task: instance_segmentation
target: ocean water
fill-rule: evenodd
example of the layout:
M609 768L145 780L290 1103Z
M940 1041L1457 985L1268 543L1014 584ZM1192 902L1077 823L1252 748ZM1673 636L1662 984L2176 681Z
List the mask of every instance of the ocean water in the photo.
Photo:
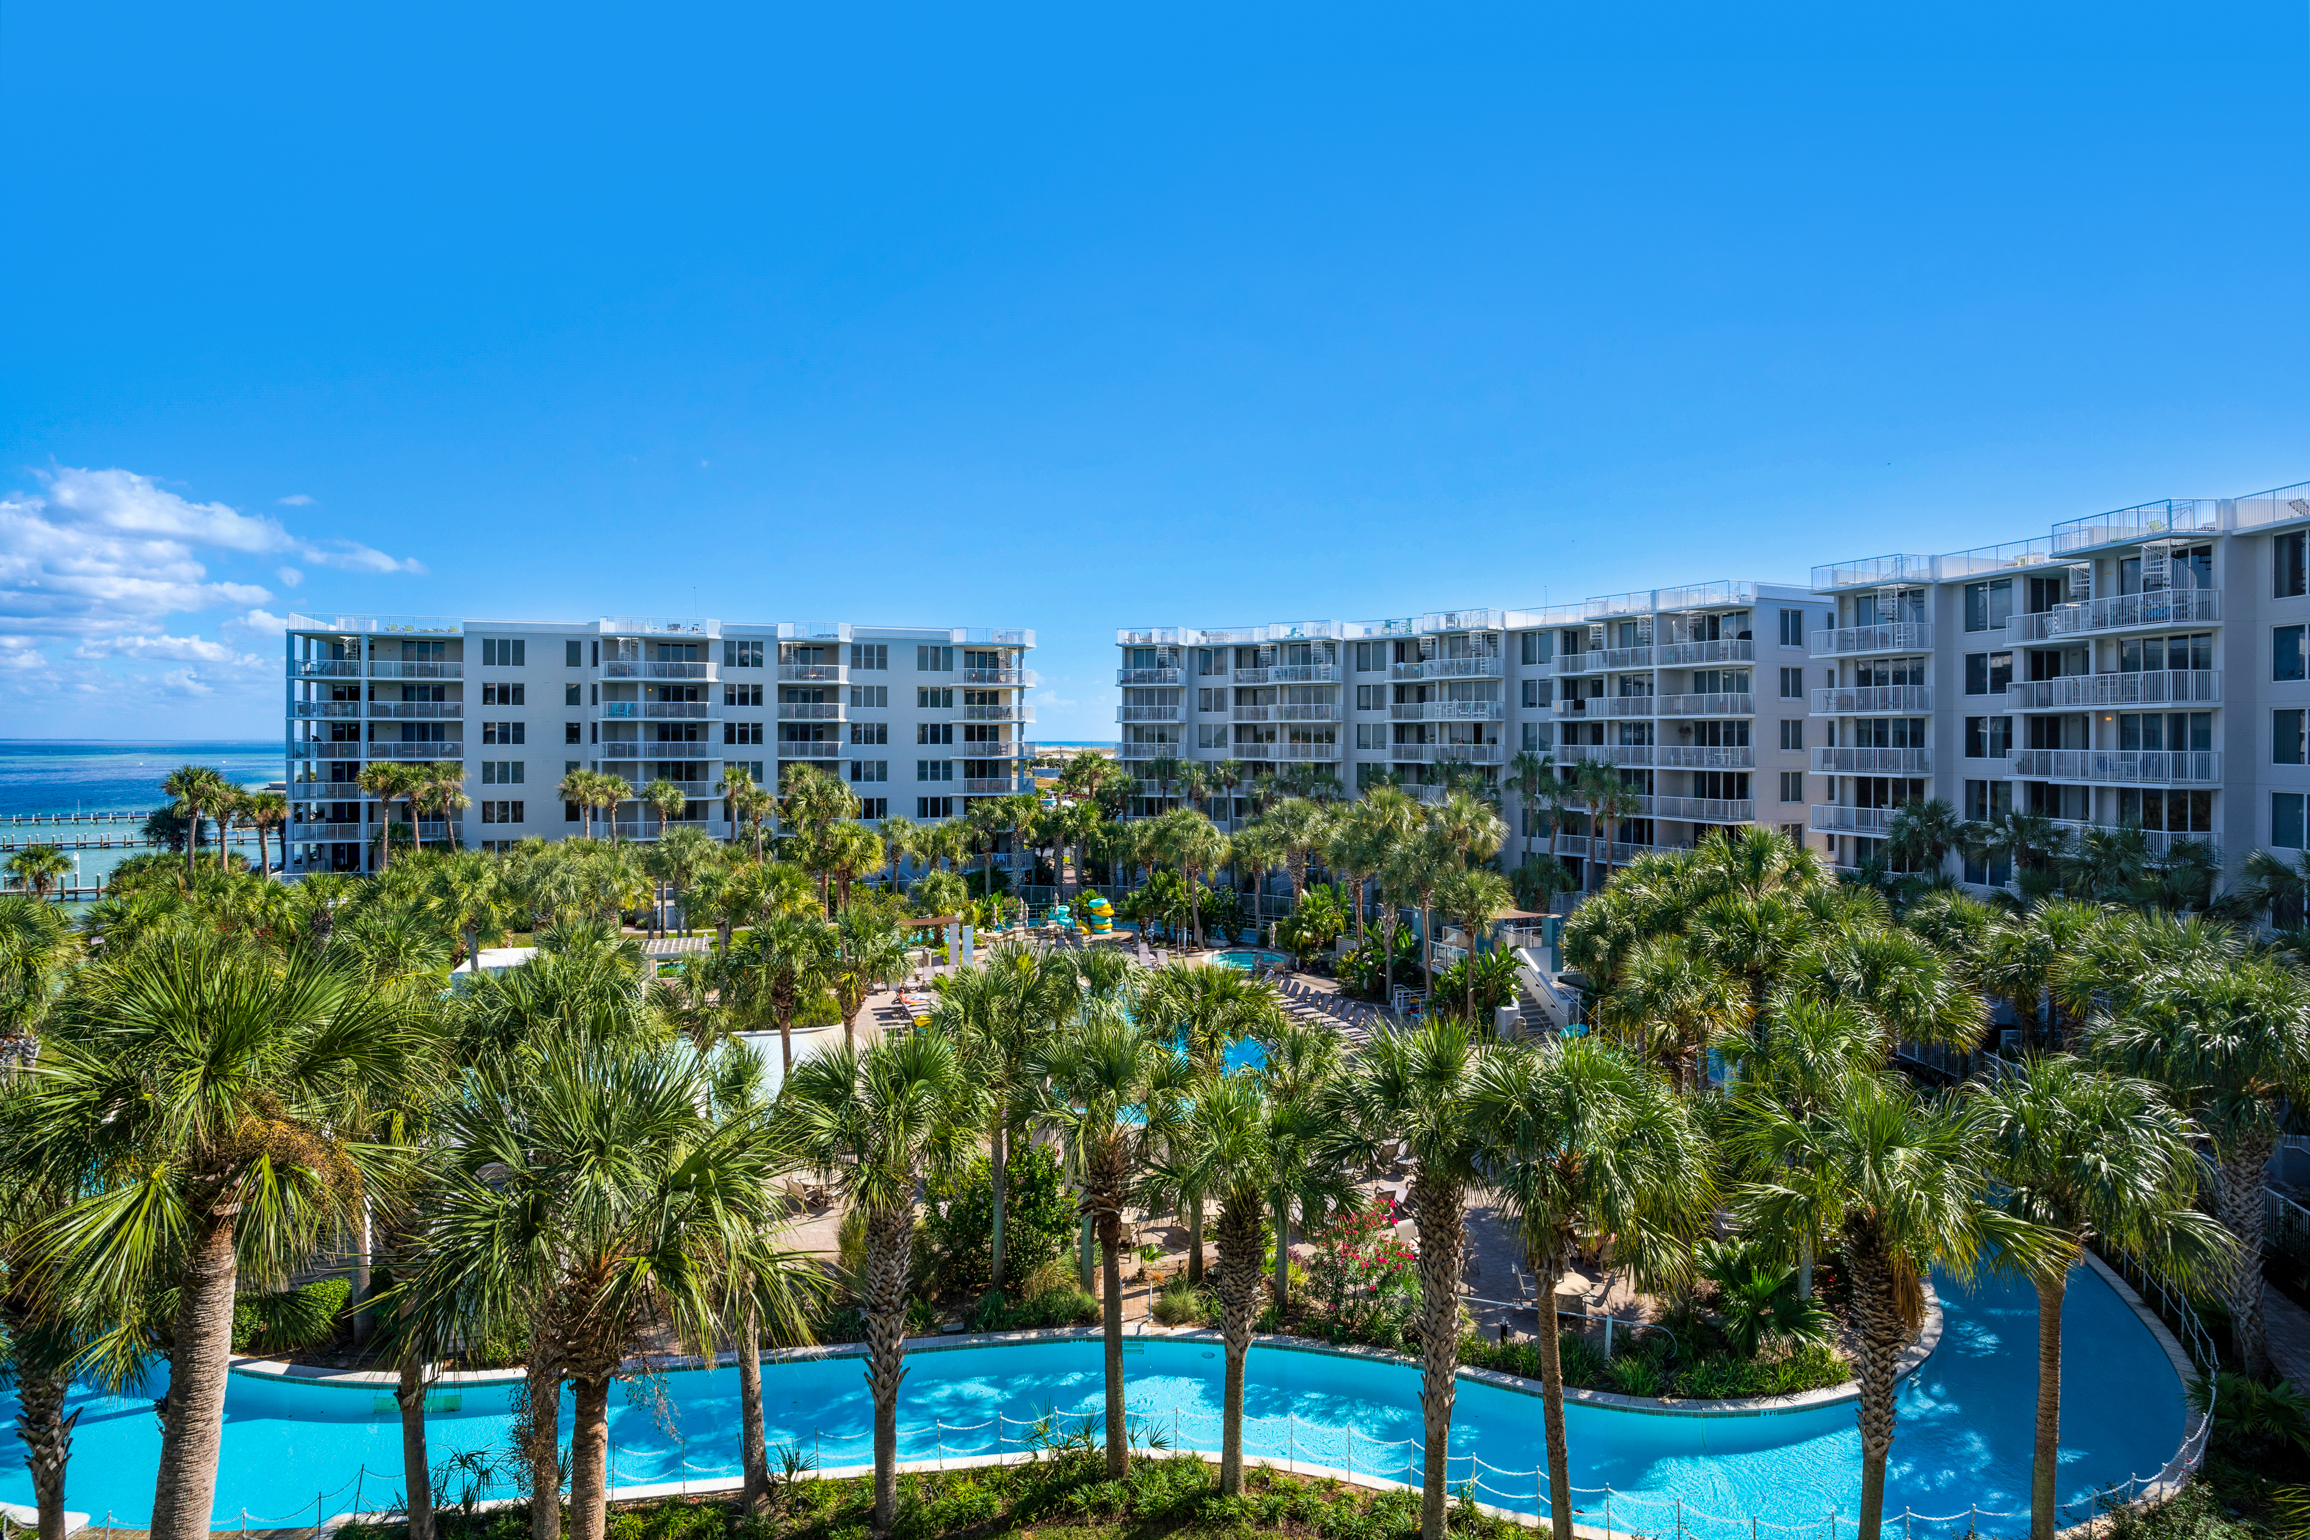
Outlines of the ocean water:
M0 845L13 850L29 843L55 842L76 860L75 892L102 882L115 864L137 850L126 843L138 834L138 823L75 821L75 814L148 811L164 803L159 782L177 767L189 763L216 767L233 783L256 788L285 778L284 749L279 741L0 740Z

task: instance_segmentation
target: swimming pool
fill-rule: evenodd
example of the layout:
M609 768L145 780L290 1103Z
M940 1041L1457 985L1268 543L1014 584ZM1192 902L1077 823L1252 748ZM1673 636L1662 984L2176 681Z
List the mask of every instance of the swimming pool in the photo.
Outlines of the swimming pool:
M1566 1410L1575 1486L1612 1489L1612 1527L1659 1531L1675 1517L1706 1540L1750 1540L1749 1514L1768 1524L1820 1525L1833 1509L1848 1527L1859 1502L1859 1441L1851 1402L1777 1414L1730 1417L1675 1416L1576 1404ZM2026 1285L1987 1279L1969 1293L1941 1283L1946 1326L1937 1352L1902 1385L1885 1510L1958 1515L1946 1526L1913 1525L1912 1540L1959 1540L1969 1504L1991 1513L2027 1508L2035 1391L2035 1301ZM336 1387L237 1373L230 1382L215 1522L310 1523L316 1513L389 1508L399 1494L399 1427L387 1386ZM2151 1332L2095 1273L2074 1274L2065 1306L2062 1495L2065 1502L2160 1468L2182 1441L2184 1390ZM1400 1477L1419 1432L1418 1371L1406 1365L1260 1345L1249 1354L1246 1440L1250 1453ZM1027 1423L1047 1411L1095 1415L1102 1404L1099 1341L1076 1339L912 1353L900 1405L901 1459L923 1460L1016 1447ZM735 1369L667 1374L672 1434L660 1429L643 1391L613 1391L611 1417L616 1486L735 1479L740 1473ZM74 1395L81 1412L68 1479L68 1506L131 1527L147 1523L159 1441L151 1403L158 1381L139 1398ZM871 1461L871 1410L859 1357L826 1357L765 1365L764 1400L770 1440L814 1450L825 1467ZM1463 1380L1451 1440L1453 1482L1477 1475L1487 1501L1540 1512L1541 1404L1537 1397ZM1222 1361L1210 1338L1154 1338L1127 1342L1128 1407L1188 1448L1217 1450ZM455 1404L428 1418L434 1462L462 1450L505 1450L512 1432L507 1384L444 1388ZM31 1503L29 1472L18 1462L0 1473L0 1501ZM1602 1498L1583 1494L1581 1522L1603 1524Z
M1288 962L1288 957L1281 953L1252 949L1220 951L1215 960L1219 965L1246 971L1265 966L1272 966Z

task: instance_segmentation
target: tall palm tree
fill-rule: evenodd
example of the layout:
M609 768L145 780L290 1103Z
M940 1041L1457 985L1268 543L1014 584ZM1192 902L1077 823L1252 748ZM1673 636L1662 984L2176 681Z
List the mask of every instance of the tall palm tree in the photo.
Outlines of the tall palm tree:
M1263 818L1262 822L1272 829L1275 843L1284 855L1291 880L1295 905L1304 896L1309 865L1329 847L1336 821L1330 810L1313 801L1295 798L1281 803Z
M792 1073L792 1021L799 1005L828 983L836 964L833 930L820 918L781 913L754 928L733 953L730 976L732 988L747 1005L758 1008L776 1023L781 1037L781 1076Z
M1203 762L1190 760L1182 763L1177 779L1178 788L1185 805L1208 816L1207 802L1211 789L1210 768Z
M23 887L36 899L45 900L73 870L72 860L58 846L51 844L35 844L13 854L6 861L5 868L11 884Z
M1424 991L1432 998L1434 986L1433 910L1435 893L1449 877L1461 868L1457 854L1432 826L1424 826L1392 848L1380 874L1386 901L1392 909L1407 905L1420 911L1420 934ZM1392 923L1386 927L1389 932L1388 963L1391 993L1393 952Z
M1342 1141L1331 1105L1344 1064L1342 1039L1328 1027L1309 1021L1282 1019L1261 1034L1267 1058L1257 1075L1268 1096L1268 1192L1276 1241L1272 1287L1279 1318L1287 1315L1291 1304L1289 1255L1293 1209L1299 1213L1302 1235L1312 1232L1327 1213L1344 1212L1362 1202L1343 1164L1351 1141Z
M1247 1038L1265 1038L1281 1027L1284 1017L1272 991L1241 970L1215 965L1178 962L1155 971L1143 984L1138 1011L1140 1019L1173 1038L1190 1075L1199 1080L1219 1077L1227 1048ZM1204 1275L1204 1194L1190 1187L1180 1193L1188 1214L1188 1281L1200 1282Z
M658 826L656 832L660 837L664 834L668 823L682 812L687 804L687 798L680 785L668 779L662 777L651 780L641 788L640 799L651 806L657 815Z
M1490 1053L1461 1023L1433 1018L1414 1026L1387 1026L1377 1032L1352 1063L1335 1101L1340 1126L1358 1142L1367 1161L1382 1147L1401 1139L1413 1164L1412 1204L1419 1234L1418 1263L1421 1303L1423 1437L1425 1446L1421 1519L1421 1540L1443 1540L1448 1442L1456 1388L1461 1259L1465 1241L1465 1208L1468 1191L1488 1179L1489 1132L1475 1116L1473 1096Z
M1852 1282L1863 1471L1858 1540L1880 1538L1887 1461L1895 1430L1896 1363L1922 1318L1926 1274L1937 1266L1963 1282L1990 1253L2025 1271L2042 1266L2043 1232L1994 1206L1981 1173L1979 1116L1971 1107L1934 1105L1891 1077L1875 1073L1845 1081L1837 1098L1809 1117L1798 1117L1766 1098L1743 1095L1736 1113L1734 1149L1759 1176L1744 1188L1739 1206L1744 1222L1784 1233L1839 1235Z
M408 993L327 958L269 956L237 941L187 928L87 967L51 1017L42 1054L0 1136L0 1165L20 1178L89 1191L43 1225L32 1246L41 1267L102 1299L139 1299L172 1284L177 1290L168 1400L150 1530L157 1540L206 1540L213 1501L236 1284L246 1261L252 1284L277 1284L353 1216L366 1175L387 1169L399 1152L361 1135L366 1108L425 1071L433 1050Z
M1235 792L1245 782L1246 766L1242 760L1227 758L1212 763L1209 767L1210 784L1212 792L1224 800L1228 820L1232 826L1234 816L1233 805Z
M1617 771L1598 762L1585 760L1581 762L1578 784L1581 798L1586 804L1592 820L1603 825L1600 886L1609 882L1615 863L1613 849L1621 823L1638 815L1643 806L1643 797L1622 781Z
M438 911L458 935L467 967L478 976L478 955L482 942L502 934L502 916L510 898L503 864L480 852L462 852L453 856L431 874Z
M1958 846L1961 823L1953 805L1942 798L1907 801L1896 809L1888 825L1886 847L1903 869L1939 878L1948 853Z
M855 1042L855 1020L869 994L876 987L904 979L910 969L905 930L889 918L879 906L870 903L846 906L837 916L831 934L833 953L826 966L826 983L832 990L847 1042Z
M1675 1096L1664 1082L1596 1037L1568 1038L1547 1049L1501 1052L1486 1060L1475 1077L1473 1118L1494 1143L1492 1186L1523 1244L1544 1316L1548 1313L1581 1233L1611 1235L1616 1256L1657 1277L1675 1275L1690 1240L1704 1230L1714 1202L1712 1152L1690 1103ZM1574 1508L1564 1423L1562 1370L1555 1322L1543 1318L1539 1330L1550 1516L1555 1540L1572 1540Z
M1146 767L1146 777L1155 781L1160 789L1156 812L1158 817L1168 811L1172 786L1181 778L1187 762L1174 753L1167 752L1152 759Z
M218 796L230 789L221 772L211 767L187 764L174 769L161 783L161 788L172 800L174 812L187 820L186 873L188 880L195 867L201 842L201 819L215 807Z
M23 895L0 895L0 1040L30 1040L48 1014L80 953L81 942L61 911L36 898ZM115 946L111 931L92 928L93 933L105 937L107 946ZM126 947L125 937L116 949Z
M213 794L212 811L218 825L219 871L230 871L230 838L233 825L240 820L245 809L247 794L242 788L227 783Z
M1531 859L1535 814L1543 814L1553 833L1553 801L1544 797L1557 783L1553 754L1524 749L1511 758L1507 766L1507 780L1517 791L1524 836L1526 862Z
M2061 1319L2068 1272L2081 1261L2087 1241L2098 1238L2155 1263L2162 1274L2180 1281L2228 1275L2235 1243L2215 1219L2196 1208L2197 1165L2191 1141L2194 1130L2147 1082L2109 1074L2067 1055L2029 1060L2017 1073L1966 1087L1978 1098L1990 1172L2013 1214L2049 1232L2049 1243L2031 1278L2038 1297L2038 1390L2031 1498L2032 1540L2051 1540L2060 1525L2056 1484L2061 1400Z
M592 805L602 812L608 824L611 844L615 846L618 840L617 810L622 803L634 796L633 786L624 778L611 772L599 772L590 783Z
M582 836L590 840L592 819L596 804L593 792L594 783L598 773L578 769L566 772L556 789L556 797L566 804L573 805L580 811Z
M1495 872L1477 866L1450 873L1436 891L1436 904L1443 913L1459 920L1468 938L1467 955L1470 965L1465 970L1468 986L1464 1012L1470 1024L1488 1030L1489 1023L1477 1023L1474 1003L1476 976L1474 961L1487 944L1493 918L1513 906L1513 893L1506 879Z
M459 761L441 760L425 765L420 772L420 784L413 803L437 815L443 822L450 849L453 853L458 849L457 828L460 813L471 806L472 799L463 789L466 777L463 764Z
M1328 865L1349 883L1356 911L1357 945L1364 945L1366 931L1366 887L1377 879L1395 845L1408 838L1420 821L1420 806L1398 787L1372 786L1335 821L1333 838L1325 856Z
M357 781L360 791L379 802L381 810L379 842L379 871L384 872L390 865L392 806L396 799L414 796L417 785L416 766L395 761L370 761L362 766Z
M250 795L247 800L244 817L257 830L260 876L270 879L270 866L267 838L278 830L283 868L287 868L286 829L289 819L289 805L286 793L265 791Z
M1051 1045L1034 1078L1043 1088L1037 1111L1037 1123L1062 1135L1079 1186L1081 1212L1093 1227L1101 1255L1103 1309L1106 1465L1109 1476L1120 1480L1129 1467L1122 1353L1122 1285L1120 1268L1124 1207L1149 1160L1160 1107L1177 1094L1180 1062L1154 1032L1132 1020L1127 993L1089 996L1073 1027Z
M1200 810L1181 808L1166 814L1156 823L1155 846L1163 858L1180 869L1189 902L1189 934L1194 945L1202 945L1199 902L1199 881L1226 862L1229 842Z
M989 1099L988 1141L992 1204L990 1290L1001 1290L1006 1279L1007 1175L1011 1136L1035 1098L1034 1080L1054 1034L1075 1015L1081 989L1077 973L1064 956L1035 949L1017 940L1006 940L991 948L981 965L938 980L941 1002L932 1024L957 1042ZM898 967L904 968L903 942L897 946Z
M849 1045L813 1057L791 1072L779 1101L801 1159L834 1188L846 1207L863 1215L866 1234L865 1314L869 1341L867 1381L873 1403L875 1472L872 1529L877 1536L888 1536L895 1522L896 1400L904 1369L906 1292L919 1183L950 1168L965 1154L983 1120L983 1094L951 1042L935 1033L882 1040L863 1052Z
M894 813L882 821L877 832L883 846L888 867L887 890L893 893L898 892L899 872L905 860L917 854L923 830L913 820L902 814Z

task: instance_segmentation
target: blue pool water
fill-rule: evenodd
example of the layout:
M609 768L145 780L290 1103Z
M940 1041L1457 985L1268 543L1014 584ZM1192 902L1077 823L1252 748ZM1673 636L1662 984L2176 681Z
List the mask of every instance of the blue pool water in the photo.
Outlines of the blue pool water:
M1219 965L1240 970L1248 971L1257 967L1277 964L1288 960L1283 954L1258 950L1222 950L1215 959Z
M1747 1514L1782 1525L1822 1525L1833 1509L1848 1527L1859 1502L1859 1440L1851 1402L1806 1411L1744 1418L1671 1417L1574 1404L1566 1413L1575 1486L1613 1486L1611 1524L1659 1532L1682 1500L1684 1524L1710 1540L1748 1540ZM2035 1296L2024 1286L1990 1279L1968 1293L1942 1285L1947 1328L1937 1353L1901 1388L1886 1511L1958 1516L1951 1525L1914 1524L1912 1535L1958 1540L1969 1504L1991 1513L2026 1509L2035 1383ZM229 1396L215 1522L312 1522L313 1513L388 1508L399 1495L399 1429L389 1398L372 1388L344 1389L235 1375ZM2080 1271L2066 1297L2062 1490L2065 1501L2160 1467L2179 1445L2185 1416L2182 1388L2149 1331L2097 1276ZM1249 1355L1247 1446L1253 1453L1399 1475L1419 1427L1417 1371L1407 1366L1258 1346ZM993 1451L991 1418L1096 1413L1103 1401L1096 1339L912 1354L900 1404L901 1459ZM735 1369L670 1373L670 1434L639 1395L613 1391L611 1415L617 1486L739 1475ZM147 1522L159 1440L150 1402L159 1383L134 1400L84 1395L68 1480L68 1505L131 1527ZM815 1449L825 1467L871 1461L871 1410L858 1357L766 1365L765 1405L770 1441ZM1538 1398L1462 1381L1451 1443L1453 1481L1478 1473L1491 1502L1537 1512L1542 1410ZM1156 1339L1126 1345L1129 1410L1175 1435L1178 1447L1217 1449L1221 1362L1215 1341ZM506 1450L512 1432L506 1388L463 1389L458 1407L427 1419L435 1463L460 1450ZM0 1500L31 1503L29 1473L14 1459L0 1474ZM1602 1496L1582 1495L1583 1521L1603 1523ZM1023 1427L1009 1422L1002 1439L1015 1448Z

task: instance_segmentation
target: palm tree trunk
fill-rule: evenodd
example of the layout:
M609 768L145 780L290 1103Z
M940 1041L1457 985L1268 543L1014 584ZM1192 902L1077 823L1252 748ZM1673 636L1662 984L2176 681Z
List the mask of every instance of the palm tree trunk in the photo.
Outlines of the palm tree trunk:
M1413 1193L1418 1233L1418 1263L1422 1300L1422 1405L1425 1447L1421 1512L1421 1540L1444 1540L1449 1431L1456 1397L1460 1269L1464 1239L1463 1195L1457 1185L1435 1178L1423 1168L1416 1173Z
M73 1429L80 1412L65 1415L64 1406L71 1382L64 1363L45 1351L26 1351L23 1337L18 1338L17 1390L20 1407L17 1430L24 1447L36 1497L38 1540L65 1540L65 1483Z
M234 1205L219 1205L201 1218L185 1262L173 1335L170 1376L150 1531L153 1540L208 1540L220 1446L236 1277Z
M561 1473L558 1444L558 1417L563 1377L560 1358L541 1330L533 1327L524 1383L527 1404L520 1434L530 1502L529 1527L531 1540L561 1540Z
M2066 1272L2036 1279L2038 1302L2038 1386L2030 1513L2031 1540L2052 1540L2059 1523L2056 1485L2061 1397L2061 1314L2066 1285Z
M768 1494L766 1431L762 1397L759 1311L749 1305L738 1350L743 1480L740 1511L751 1514L759 1511Z
M575 1405L570 1454L570 1540L603 1540L606 1528L608 1430L607 1429L608 1374L589 1374L574 1378Z
M2224 1292L2232 1323L2234 1350L2248 1377L2267 1380L2271 1366L2264 1320L2262 1252L2265 1169L2275 1146L2272 1136L2257 1132L2240 1136L2222 1161L2216 1214L2238 1244Z
M1432 919L1432 906L1424 896L1421 908L1421 937L1424 992L1430 997L1431 1007L1434 990Z
M990 1289L999 1291L1004 1283L1007 1155L1007 1101L997 1107L995 1124L990 1136L990 1170L992 1217L992 1230L990 1244Z
M258 834L258 849L260 864L260 877L269 880L270 871L269 852L270 831L265 824L261 823L255 826Z
M1880 1540L1887 1460L1895 1429L1895 1374L1907 1327L1896 1305L1896 1279L1891 1258L1873 1236L1848 1230L1848 1251L1853 1281L1852 1318L1860 1340L1856 1374L1859 1385L1858 1421L1863 1445L1863 1481L1857 1540Z
M1225 1365L1223 1397L1223 1444L1219 1488L1223 1496L1240 1495L1243 1483L1243 1445L1242 1430L1246 1358L1252 1335L1254 1294L1259 1267L1260 1213L1258 1200L1234 1199L1222 1205L1219 1223L1220 1274L1218 1288L1222 1306L1222 1330Z
M1121 1480L1128 1472L1128 1434L1125 1410L1125 1383L1122 1359L1121 1216L1119 1206L1102 1205L1095 1222L1101 1258L1103 1365L1105 1401L1105 1450L1108 1478Z
M424 1419L425 1378L423 1357L413 1344L401 1348L395 1396L400 1415L408 1540L433 1540L435 1522L431 1491L428 1442ZM398 1313L405 1322L413 1308L413 1301L404 1298Z
M1568 1450L1563 1411L1563 1379L1559 1336L1553 1302L1562 1271L1552 1267L1535 1277L1536 1298L1539 1302L1539 1350L1541 1359L1550 1523L1555 1540L1573 1540L1573 1494L1569 1478Z
M865 1302L869 1341L867 1380L874 1407L874 1499L872 1530L877 1537L888 1536L895 1522L897 1437L896 1400L904 1373L905 1284L910 1270L912 1221L911 1208L903 1206L869 1213L867 1224L868 1276Z
M1289 1306L1289 1277L1288 1238L1290 1218L1289 1195L1279 1187L1272 1194L1276 1243L1273 1277L1273 1295L1277 1313L1277 1324L1279 1331Z
M367 1303L372 1285L372 1265L373 1225L369 1199L364 1193L356 1208L356 1248L351 1260L349 1297L352 1313L352 1335L356 1346L365 1345L370 1334L371 1316Z
M1204 1231L1204 1206L1202 1196L1196 1193L1189 1201L1189 1227L1187 1277L1190 1284L1201 1283L1205 1278Z

